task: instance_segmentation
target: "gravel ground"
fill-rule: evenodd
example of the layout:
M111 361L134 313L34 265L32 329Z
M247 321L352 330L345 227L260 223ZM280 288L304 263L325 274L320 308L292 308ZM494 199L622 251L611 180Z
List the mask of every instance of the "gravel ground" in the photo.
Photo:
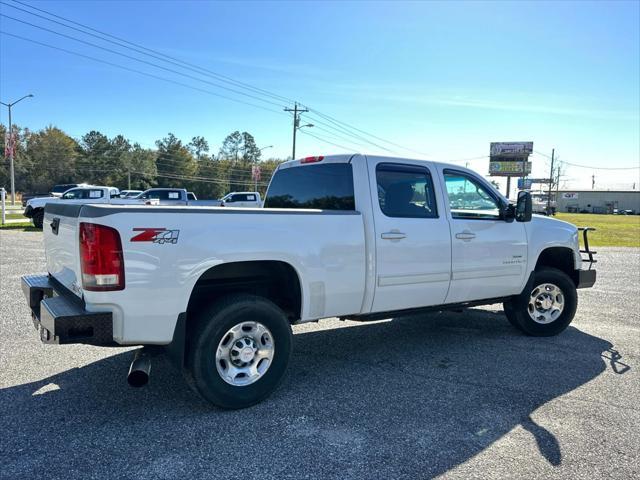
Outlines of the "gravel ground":
M49 346L40 344L19 285L20 275L45 271L40 232L0 231L1 290L0 303L0 477L9 479L198 478L250 479L357 478L369 479L430 478L636 478L640 477L640 294L640 249L599 249L599 279L594 288L580 291L580 307L571 328L554 338L528 338L511 329L499 306L458 313L433 314L365 324L330 320L295 327L294 353L288 376L276 393L263 403L244 411L222 411L204 403L186 387L180 375L161 357L154 365L149 387L131 390L125 380L132 354L126 350L79 346Z

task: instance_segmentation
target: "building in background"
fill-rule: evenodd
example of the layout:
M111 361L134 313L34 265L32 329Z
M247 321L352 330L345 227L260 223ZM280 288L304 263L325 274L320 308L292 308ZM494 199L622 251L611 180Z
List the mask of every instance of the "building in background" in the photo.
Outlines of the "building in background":
M557 201L557 211L561 212L580 213L598 213L607 214L624 211L631 211L635 214L640 213L640 191L636 190L618 191L588 190L560 190Z

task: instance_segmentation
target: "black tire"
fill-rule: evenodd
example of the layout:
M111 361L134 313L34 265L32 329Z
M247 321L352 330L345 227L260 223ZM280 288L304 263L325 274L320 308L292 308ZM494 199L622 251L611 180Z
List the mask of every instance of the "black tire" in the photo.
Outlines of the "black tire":
M533 285L531 291L527 286L521 294L509 300L504 302L504 311L510 323L528 335L544 337L557 335L567 328L575 316L578 300L576 286L570 277L566 273L554 268L544 267L534 272ZM545 324L534 321L529 314L529 303L530 295L536 287L545 283L556 285L562 291L564 302L564 307L561 314L554 320Z
M220 299L200 314L194 331L188 340L189 344L187 360L188 382L204 399L222 408L237 409L249 407L265 399L276 389L284 377L290 358L292 343L292 333L290 324L286 316L280 308L270 301L262 297L246 294L235 294ZM272 362L264 374L255 382L245 386L237 386L227 383L220 375L216 366L216 353L219 343L231 328L244 321L259 322L269 329L273 338L274 350Z
M38 209L34 214L32 218L33 223L36 228L41 229L43 228L44 216L44 210L42 209Z

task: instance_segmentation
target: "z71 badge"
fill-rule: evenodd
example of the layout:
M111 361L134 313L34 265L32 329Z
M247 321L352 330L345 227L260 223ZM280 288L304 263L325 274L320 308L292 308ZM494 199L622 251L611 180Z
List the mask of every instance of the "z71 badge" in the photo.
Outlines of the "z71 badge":
M141 232L129 239L132 242L149 242L161 244L167 243L176 244L179 236L179 230L171 230L164 228L133 228L133 232Z

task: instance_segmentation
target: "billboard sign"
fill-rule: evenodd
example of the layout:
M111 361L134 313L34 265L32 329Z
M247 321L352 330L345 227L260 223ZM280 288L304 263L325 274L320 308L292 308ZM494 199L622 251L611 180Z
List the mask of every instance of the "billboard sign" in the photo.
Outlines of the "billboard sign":
M493 157L503 156L512 157L528 157L533 151L533 142L492 142L490 145L490 156Z
M523 162L525 166L525 174L531 174L531 162L527 161L526 162L518 161L491 161L489 165L489 174L492 176L522 176Z
M489 175L494 176L525 176L531 173L531 162L528 161L529 156L533 151L533 142L491 142L490 147L490 152ZM525 166L523 173L523 163Z

